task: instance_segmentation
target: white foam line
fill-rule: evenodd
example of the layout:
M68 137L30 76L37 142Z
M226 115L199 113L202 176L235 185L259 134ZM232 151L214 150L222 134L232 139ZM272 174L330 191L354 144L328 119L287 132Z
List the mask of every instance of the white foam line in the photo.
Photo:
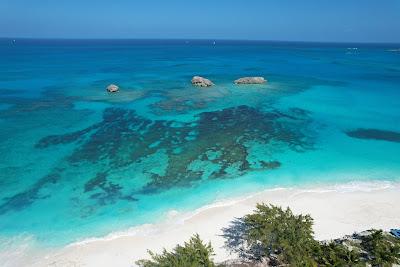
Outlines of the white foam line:
M161 226L169 223L174 224L184 224L188 220L208 210L216 208L231 206L244 201L252 198L265 192L270 192L282 190L290 190L290 188L279 188L269 189L259 192L242 197L236 198L232 198L221 200L215 202L201 207L197 209L192 212L187 212L180 214L175 210L171 210L165 213L173 213L175 221L171 222L167 215L167 219L159 223L149 224L145 224L137 226L132 227L122 231L113 232L103 237L92 237L86 238L82 240L74 242L65 247L82 246L93 242L104 241L109 241L114 240L118 238L124 237L128 237L138 235L144 235L153 234L161 231Z
M354 181L341 184L329 184L325 186L322 185L314 188L290 187L285 188L281 187L265 190L247 195L243 197L223 199L201 207L191 212L187 212L180 214L175 210L171 210L165 213L171 213L163 222L152 224L145 224L132 227L122 231L113 232L103 237L97 237L87 238L70 244L66 247L81 246L94 242L105 241L110 241L118 238L125 237L154 234L162 231L163 226L170 225L183 224L188 220L208 210L216 208L231 206L245 201L252 198L269 192L280 191L288 191L295 190L292 196L309 193L317 193L319 194L335 192L343 193L360 192L368 192L398 188L400 189L400 183L387 181ZM175 221L171 221L172 218Z
M280 188L269 189L259 192L247 195L247 196L236 198L230 198L216 201L216 202L201 207L192 212L186 213L186 215L181 219L181 223L183 223L199 214L211 209L225 207L231 206L242 202L262 194L266 192L271 192L283 190L289 190L292 188L284 188L278 187Z

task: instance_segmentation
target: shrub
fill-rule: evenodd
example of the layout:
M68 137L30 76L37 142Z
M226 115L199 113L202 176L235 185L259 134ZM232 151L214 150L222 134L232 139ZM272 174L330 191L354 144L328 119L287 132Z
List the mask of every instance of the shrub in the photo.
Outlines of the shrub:
M322 243L318 246L314 252L315 259L318 263L318 266L335 266L339 267L361 266L365 266L365 262L364 264L361 262L359 250L357 248L349 249L345 246L343 244L339 244L334 242L331 242L326 244Z
M313 255L315 248L318 244L313 238L313 233L312 229L313 219L308 215L294 215L289 208L285 210L272 205L258 204L254 213L245 216L244 221L247 230L246 237L249 247L261 246L263 253L267 258L271 264L288 264L292 266L315 266L316 264Z
M189 240L189 242L185 242L184 246L179 245L174 248L172 252L168 252L165 248L161 254L156 254L150 251L149 252L151 259L149 260L140 260L135 263L142 267L216 267L211 258L213 255L213 249L210 243L204 244L197 233Z
M371 230L371 234L361 237L362 242L361 246L364 251L365 249L367 261L373 266L390 266L393 264L400 264L400 243L397 239L390 236L385 236L382 230Z

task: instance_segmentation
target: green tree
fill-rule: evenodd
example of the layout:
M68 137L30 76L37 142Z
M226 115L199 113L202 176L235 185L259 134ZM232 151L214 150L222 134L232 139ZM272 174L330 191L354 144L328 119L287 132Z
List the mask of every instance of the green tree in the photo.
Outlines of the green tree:
M368 262L373 266L390 266L393 264L400 264L400 243L397 239L390 236L385 236L382 230L371 230L371 234L362 237L362 241L361 245L362 249L366 251L367 255Z
M318 263L318 266L346 267L349 266L365 266L365 263L362 263L360 259L360 253L357 248L349 249L345 246L343 244L339 244L334 242L326 243L322 243L318 246L314 247L317 249L314 252L315 258Z
M247 226L247 242L251 248L261 244L265 256L269 259L270 263L275 265L288 264L291 266L316 266L317 264L314 258L313 254L319 243L313 239L313 230L312 232L313 219L308 215L294 215L289 208L285 210L273 205L258 204L254 213L245 216L244 221Z
M165 248L161 254L156 254L150 251L149 252L151 259L149 260L140 260L135 263L142 267L215 267L215 265L211 258L214 254L213 253L213 249L210 243L206 244L203 243L198 234L195 234L189 241L184 243L184 247L179 245L174 248L172 252L168 252Z

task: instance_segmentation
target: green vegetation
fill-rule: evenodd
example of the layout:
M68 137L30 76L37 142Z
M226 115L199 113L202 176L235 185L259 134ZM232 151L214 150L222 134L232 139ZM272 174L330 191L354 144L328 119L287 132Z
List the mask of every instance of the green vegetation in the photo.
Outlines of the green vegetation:
M215 265L210 257L213 255L213 250L210 243L206 244L203 243L198 234L196 234L188 241L190 242L185 242L184 246L177 245L171 253L165 250L160 254L156 254L150 251L151 260L140 260L135 263L142 267L214 267Z
M295 216L288 207L286 210L273 206L262 205L258 204L256 212L244 217L244 223L248 226L246 235L248 244L252 248L258 245L262 245L263 254L268 258L270 262L278 264L285 263L295 266L310 266L314 265L313 252L316 242L313 238L313 233L312 229L313 219L308 215L305 216L301 215Z
M344 244L339 244L335 242L331 242L326 244L322 243L315 247L314 256L318 266L338 266L336 267L343 266L366 266L360 259L360 254L358 249L350 249L343 245Z
M373 266L391 266L391 264L400 264L400 241L394 237L384 234L382 230L372 230L370 235L365 236L361 237L361 246L365 253L365 257L369 263Z
M251 214L247 215L233 223L231 227L223 229L227 247L240 255L243 259L255 261L266 261L271 266L280 266L284 265L295 266L365 266L367 262L373 266L390 266L395 263L400 263L400 241L382 231L372 230L366 232L362 235L357 234L328 243L315 240L312 232L313 219L308 215L294 215L290 209L283 210L282 208L271 205L258 204L255 211Z
M258 204L254 212L236 220L227 228L222 229L226 240L226 247L240 256L242 261L250 264L263 262L269 266L300 266L304 267L325 266L345 267L370 265L380 267L392 266L392 264L400 264L400 240L380 230L371 230L349 236L329 242L321 242L314 239L312 230L313 220L309 215L294 215L289 208L285 209L272 205ZM196 233L184 246L178 246L171 252L164 251L160 255L150 252L151 260L143 260L136 262L141 267L211 267L216 266L211 259L213 252L211 244L204 244Z

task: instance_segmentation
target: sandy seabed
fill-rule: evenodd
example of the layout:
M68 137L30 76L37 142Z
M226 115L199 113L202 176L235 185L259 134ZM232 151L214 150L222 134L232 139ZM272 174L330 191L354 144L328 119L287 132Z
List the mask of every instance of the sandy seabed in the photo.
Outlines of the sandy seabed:
M387 230L400 227L400 183L386 182L355 182L337 185L330 185L319 187L297 188L279 188L265 191L239 198L217 202L189 213L182 214L175 211L170 211L167 220L161 223L138 226L123 232L116 232L102 238L91 238L54 251L35 251L27 250L3 252L0 257L6 266L93 266L98 267L107 266L120 267L135 266L134 261L148 257L147 249L158 252L164 248L171 249L177 244L181 244L188 239L195 233L199 233L202 239L206 241L211 241L216 254L214 259L218 262L234 258L224 247L224 240L221 229L228 226L233 219L244 215L253 211L257 203L270 203L284 207L288 206L297 214L310 214L314 219L314 227L315 237L320 240L337 238L347 234L372 228Z

